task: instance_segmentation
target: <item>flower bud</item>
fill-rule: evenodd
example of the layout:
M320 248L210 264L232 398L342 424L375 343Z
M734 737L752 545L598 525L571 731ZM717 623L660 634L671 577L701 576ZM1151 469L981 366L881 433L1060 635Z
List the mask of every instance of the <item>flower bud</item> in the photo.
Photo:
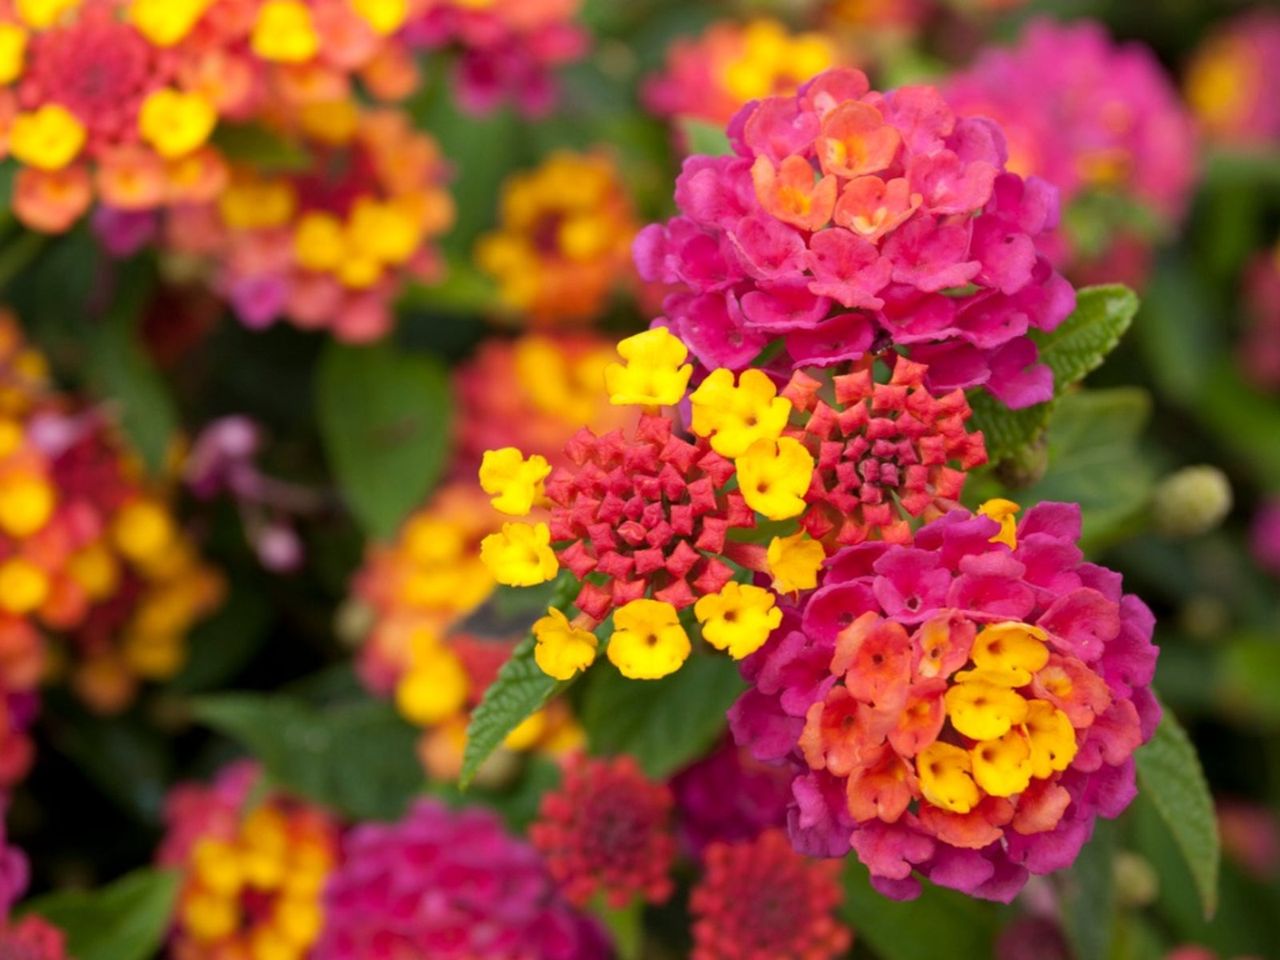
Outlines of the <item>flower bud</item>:
M1221 469L1208 465L1200 465L1181 469L1165 477L1157 487L1152 499L1152 514L1155 528L1167 537L1182 538L1201 535L1217 527L1230 511L1232 504L1232 493L1229 481Z

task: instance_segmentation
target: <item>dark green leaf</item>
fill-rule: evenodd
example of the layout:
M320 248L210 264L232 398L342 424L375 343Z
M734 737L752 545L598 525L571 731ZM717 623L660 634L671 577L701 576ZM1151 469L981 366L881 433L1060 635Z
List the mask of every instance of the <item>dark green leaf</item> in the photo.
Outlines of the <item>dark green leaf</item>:
M1106 540L1148 503L1155 471L1136 445L1152 409L1148 394L1139 388L1121 388L1102 391L1087 391L1066 396L1056 403L1048 430L1049 468L1043 479L1019 494L1020 501L1027 505L1042 500L1080 503L1083 512L1085 537L1091 541Z
M1113 864L1116 848L1114 823L1100 820L1095 825L1093 837L1083 849L1070 869L1062 875L1059 885L1065 932L1074 949L1075 960L1107 960L1115 932L1117 916Z
M212 616L198 624L193 630L188 640L189 656L181 672L168 683L171 690L187 693L213 689L227 683L244 667L257 651L270 621L271 609L265 598L246 582L232 585L225 602Z
M243 744L262 764L273 782L358 819L392 819L402 814L408 803L421 792L424 782L415 751L418 732L399 717L391 704L365 699L318 708L281 695L227 694L195 700L192 711L198 720Z
M1137 751L1136 760L1140 787L1158 812L1172 835L1193 878L1205 917L1213 916L1217 906L1220 842L1213 801L1198 758L1189 738L1172 714L1167 710L1152 740Z
M157 474L163 467L178 424L178 415L166 384L142 346L139 338L138 325L143 307L152 290L153 279L141 265L131 265L120 272L116 300L101 323L94 329L91 348L87 355L89 379L95 392L117 409L121 425L151 471Z
M56 893L31 901L23 910L43 917L66 934L67 956L80 960L148 960L158 954L169 925L179 886L179 876L176 872L141 869L133 872L107 886L96 890Z
M518 644L474 711L468 726L460 784L465 788L475 776L480 767L519 723L541 708L557 693L569 685L545 674L537 665L533 656L535 644L533 636L529 635Z
M1223 357L1211 370L1193 410L1240 464L1251 471L1261 484L1269 486L1280 476L1280 444L1272 439L1280 436L1280 400L1246 383L1233 359Z
M354 513L372 536L390 539L406 515L422 502L433 486L445 462L449 443L450 400L446 375L440 364L430 357L400 353L390 344L355 348L331 342L321 358L317 378L317 404L320 429L330 464Z
M901 902L888 899L872 888L866 868L852 855L847 858L844 874L846 893L842 910L859 938L870 946L884 960L936 960L947 957L965 958L992 957L998 926L997 911L993 904L925 883L920 896L916 900Z
M213 137L213 143L227 159L233 162L246 164L263 173L285 173L306 171L312 163L313 157L299 145L258 124L230 124L220 123Z
M693 656L673 675L656 681L642 682L624 678L610 665L601 665L592 671L585 686L581 714L591 752L608 755L626 753L635 757L650 778L665 779L707 751L725 728L725 713L745 688L736 663L724 656Z
M682 118L679 122L680 131L685 139L688 153L715 156L727 155L731 153L729 141L724 129L718 125L691 118Z
M1037 343L1041 360L1053 370L1055 397L1097 368L1115 347L1132 322L1139 305L1136 293L1121 284L1085 287L1078 291L1076 310L1051 333L1032 332L1031 338ZM1008 410L983 391L976 391L970 399L975 412L970 427L984 431L991 460L998 463L1034 440L1048 421L1051 402L1016 411Z

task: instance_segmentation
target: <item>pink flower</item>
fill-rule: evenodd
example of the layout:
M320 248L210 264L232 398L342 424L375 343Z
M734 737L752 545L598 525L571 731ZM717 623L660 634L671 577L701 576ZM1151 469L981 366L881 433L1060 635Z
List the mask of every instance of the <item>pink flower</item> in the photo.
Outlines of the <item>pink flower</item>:
M912 87L885 94L870 91L865 76L853 70L834 70L817 76L792 96L777 96L748 104L728 126L734 156L688 158L675 186L678 217L640 232L633 251L642 278L669 286L662 322L687 342L703 366L743 369L770 338L785 337L780 365L827 365L859 359L891 345L939 369L928 373L929 389L985 386L1009 405L1024 406L1052 396L1050 372L1037 362L1028 330L1052 330L1074 307L1074 294L1041 251L1058 219L1054 188L1006 171L1004 137L992 121L958 116L933 88Z
M1079 506L1044 502L1026 512L1016 530L1002 531L997 521L957 509L924 526L905 543L865 542L830 555L818 587L793 609L765 647L743 663L749 689L729 713L734 737L762 762L783 761L794 774L789 828L793 844L810 855L842 856L851 851L869 868L876 889L897 899L914 897L921 877L975 896L1008 902L1029 877L1069 867L1092 832L1095 817L1118 817L1135 795L1133 751L1153 734L1161 712L1150 690L1157 652L1151 641L1154 618L1139 598L1123 594L1119 575L1081 560Z
M1280 500L1272 500L1264 505L1255 517L1252 523L1250 537L1252 553L1256 561L1262 568L1276 577L1280 577Z
M326 927L314 951L315 960L386 960L401 956L428 956L442 960L504 960L517 956L537 960L602 960L610 954L602 935L593 923L570 908L558 895L541 859L531 847L508 835L494 814L476 809L451 811L435 801L420 801L398 823L367 823L356 827L345 839L343 863L332 877L325 893Z

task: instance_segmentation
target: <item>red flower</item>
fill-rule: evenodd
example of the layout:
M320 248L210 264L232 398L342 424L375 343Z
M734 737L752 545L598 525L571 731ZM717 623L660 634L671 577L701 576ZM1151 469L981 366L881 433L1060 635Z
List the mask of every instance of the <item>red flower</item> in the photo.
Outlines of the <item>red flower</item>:
M843 898L838 880L839 862L811 860L794 851L784 832L771 829L748 843L711 845L706 852L706 873L691 895L690 907L694 916L692 960L776 960L783 957L799 960L826 960L845 952L853 941L851 931L832 916L833 909Z
M530 839L545 858L551 873L569 901L582 906L599 892L613 908L625 906L635 895L655 904L668 899L673 888L669 875L676 847L670 820L673 798L667 786L649 781L630 755L609 760L578 758L566 771L562 788L543 797L538 820L530 829Z

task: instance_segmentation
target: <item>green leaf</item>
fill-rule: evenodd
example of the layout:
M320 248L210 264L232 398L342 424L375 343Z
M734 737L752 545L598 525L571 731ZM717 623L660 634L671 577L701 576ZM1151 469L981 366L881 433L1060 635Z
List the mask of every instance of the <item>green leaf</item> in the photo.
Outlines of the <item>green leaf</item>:
M243 744L260 761L273 782L358 819L392 819L400 815L425 784L415 752L418 731L399 717L391 704L366 698L319 708L283 695L228 694L197 699L192 705L196 719Z
M354 513L369 533L383 539L392 537L405 516L422 502L432 488L445 463L449 445L450 392L445 371L434 358L398 352L392 343L363 347L345 346L330 342L320 360L316 386L319 426L329 462Z
M176 872L140 869L98 890L55 893L30 901L22 911L37 914L62 930L67 936L67 956L80 960L145 960L157 956L168 928L179 886L179 876Z
M686 144L688 153L715 156L727 155L732 152L728 138L722 126L690 118L681 118L678 125Z
M1211 917L1216 912L1220 858L1220 841L1213 801L1198 758L1189 738L1172 714L1167 710L1152 740L1138 750L1135 756L1140 787L1152 803L1172 835L1193 878L1205 917Z
M1267 489L1280 489L1280 444L1266 439L1280 436L1280 400L1246 383L1232 357L1223 357L1212 369L1192 410L1211 432L1215 440L1231 451L1235 460L1251 471L1258 482Z
M1249 726L1260 726L1272 729L1280 727L1280 698L1275 697L1280 685L1280 639L1266 633L1240 635L1231 639L1214 662L1220 672L1215 705L1224 715ZM1198 678L1203 688L1205 677L1202 672Z
M842 912L853 927L858 938L869 945L884 960L938 960L945 957L967 958L992 957L999 924L997 910L993 904L924 883L920 897L911 901L891 901L871 887L867 868L851 855L846 861L844 876L846 891Z
M1112 284L1084 288L1078 291L1076 310L1051 333L1031 332L1031 338L1038 345L1040 358L1053 371L1055 396L1059 396L1101 364L1130 326L1139 306L1137 295L1124 285ZM1009 410L984 391L976 391L970 399L975 413L969 427L984 431L991 461L1000 462L1034 440L1047 423L1053 401L1020 410Z
M693 656L673 675L649 683L626 679L610 666L593 670L586 681L580 714L592 753L608 755L626 753L634 756L648 775L655 779L665 779L707 751L725 728L726 712L745 688L736 664L724 656Z
M1116 850L1116 828L1112 822L1100 820L1095 825L1093 837L1083 849L1072 866L1059 880L1059 901L1063 913L1064 929L1073 948L1075 960L1107 960L1116 931L1117 917L1113 863Z
M1082 508L1085 538L1094 542L1112 536L1148 502L1154 480L1154 469L1136 444L1151 413L1150 396L1138 387L1086 392L1064 396L1056 403L1048 430L1049 468L1042 479L1018 495L1025 505L1044 500L1080 503Z
M94 391L118 409L119 422L150 470L155 474L163 469L178 422L178 415L166 384L142 346L138 334L138 325L142 310L152 290L153 279L142 265L129 265L118 276L119 289L114 304L91 335L91 345L87 356L89 380Z
M285 173L307 171L312 165L313 157L299 145L258 124L230 124L220 123L211 141L227 159L233 162L246 164L263 173Z
M257 592L247 581L232 583L225 603L212 615L198 624L191 632L188 644L190 652L186 663L181 670L168 684L168 690L186 693L209 690L224 686L253 658L263 640L271 619L271 607L261 593Z
M531 633L518 644L472 714L468 727L460 784L464 788L470 784L480 767L519 723L541 708L555 695L568 686L570 681L558 681L544 673L536 664L533 654L535 641Z

